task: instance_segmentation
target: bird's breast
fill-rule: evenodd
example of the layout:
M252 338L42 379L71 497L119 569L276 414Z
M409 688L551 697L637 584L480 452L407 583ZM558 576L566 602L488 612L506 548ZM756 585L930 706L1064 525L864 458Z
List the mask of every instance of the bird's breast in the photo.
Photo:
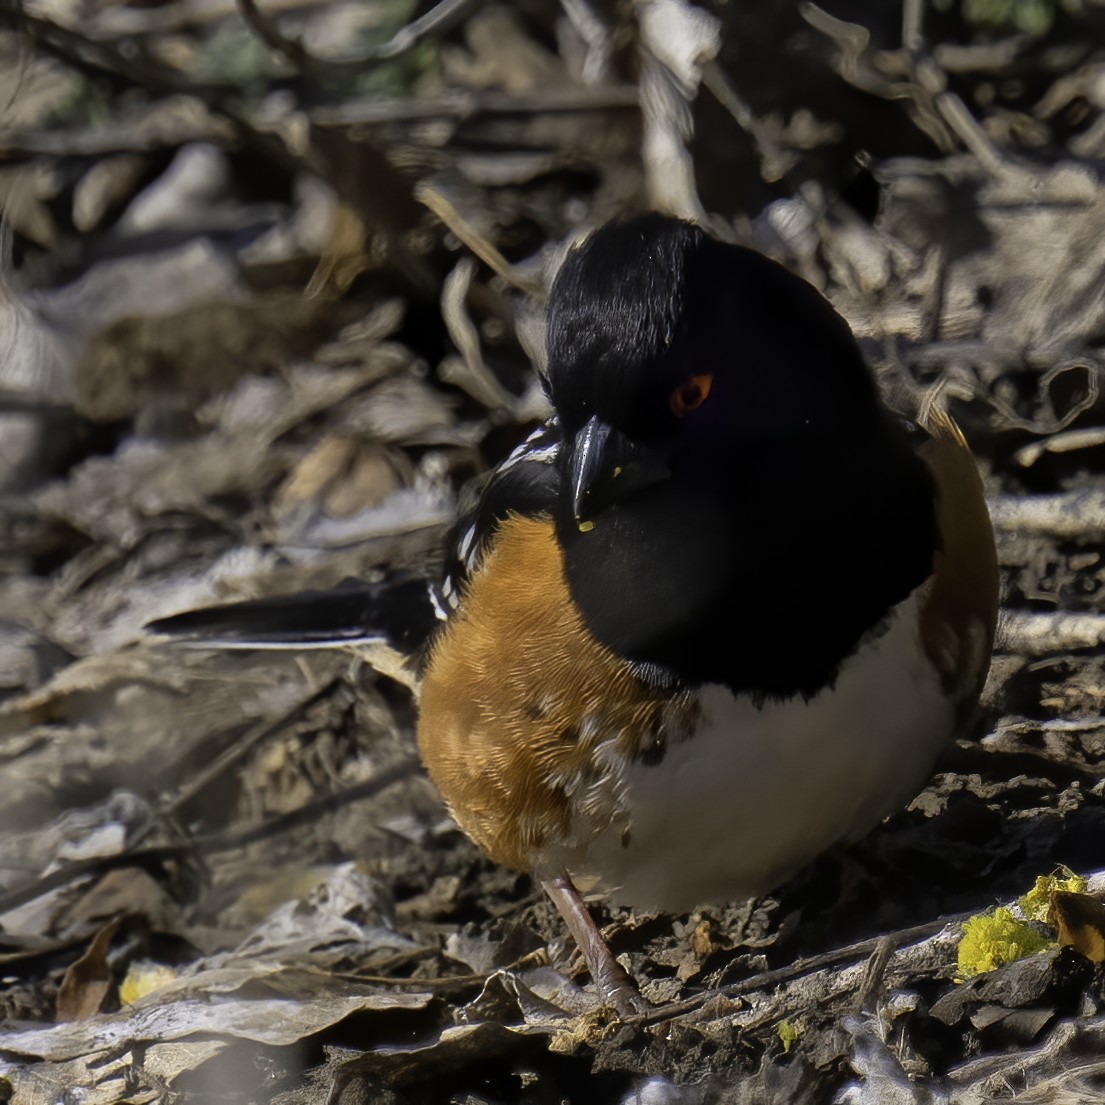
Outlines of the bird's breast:
M598 835L586 848L556 856L589 891L638 907L682 911L706 903L739 899L773 888L833 844L859 838L918 792L955 727L953 707L920 638L920 615L930 584L922 585L893 611L881 632L870 635L843 665L834 683L806 701L800 696L758 704L719 685L704 686L697 694L698 717L692 736L667 748L660 762L628 761L618 781L627 813L627 825Z
M680 690L638 679L632 666L591 637L568 597L560 552L548 521L511 518L503 526L457 612L434 647L422 689L419 743L426 765L460 826L496 861L544 875L568 871L581 887L632 905L677 910L768 890L833 844L860 836L918 792L955 728L955 709L926 646L921 620L934 585L931 578L898 603L842 663L832 682L813 695L763 699L716 684Z
M418 741L425 765L460 827L497 862L523 869L537 870L550 849L580 846L600 832L626 823L621 780L627 763L655 761L693 730L699 709L692 693L653 686L638 678L631 665L594 640L567 590L561 553L548 520L512 516L502 523L477 572L470 579L461 604L434 644L421 687Z

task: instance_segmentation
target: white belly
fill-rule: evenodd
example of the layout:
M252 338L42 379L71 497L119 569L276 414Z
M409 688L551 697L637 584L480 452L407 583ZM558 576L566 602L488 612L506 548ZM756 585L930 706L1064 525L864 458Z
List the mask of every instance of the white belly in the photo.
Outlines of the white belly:
M567 862L581 886L631 905L679 912L710 902L741 899L773 888L834 843L859 838L915 795L926 781L938 754L953 734L953 713L919 639L917 608L928 588L922 586L899 606L885 631L849 658L835 684L806 703L801 698L758 706L718 685L701 689L702 724L696 735L670 746L659 765L629 764L622 778L622 801L629 814L629 834L613 826Z

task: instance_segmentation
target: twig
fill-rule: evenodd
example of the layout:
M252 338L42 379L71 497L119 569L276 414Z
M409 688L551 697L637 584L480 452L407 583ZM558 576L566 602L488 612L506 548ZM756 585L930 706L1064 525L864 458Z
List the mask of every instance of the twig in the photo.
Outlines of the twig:
M902 11L902 44L904 49L911 52L921 49L924 43L923 28L924 5L923 0L903 0Z
M546 113L602 112L621 109L639 110L639 96L636 87L624 85L590 87L569 85L521 94L490 90L478 92L454 91L435 97L392 100L365 99L348 101L339 105L320 106L310 111L311 121L320 127L366 126L441 118L467 119L479 115L528 115Z
M940 68L948 73L974 73L1004 70L1033 45L1035 37L1025 34L1018 34L991 42L966 44L948 43L934 44L933 55Z
M1047 614L1007 613L999 623L998 648L1004 651L1034 656L1071 651L1098 649L1105 643L1105 613L1061 613Z
M325 796L289 812L236 832L205 834L183 844L153 846L115 855L98 857L71 863L41 878L0 895L0 915L52 891L83 878L129 867L152 869L174 860L185 860L228 852L292 830L353 802L366 799L419 771L416 760L406 759L382 769L372 777L335 794Z
M451 355L443 360L439 368L439 375L445 382L457 385L489 410L512 410L516 405L513 398L489 369L483 359L478 332L465 308L465 303L477 266L471 257L463 257L444 282L441 299L442 314L450 337L460 356Z
M248 730L241 738L225 749L209 764L188 781L159 812L161 816L171 816L195 798L212 783L260 744L306 714L313 706L327 697L340 682L341 678L333 678L315 691L307 695L278 718L262 722Z
M873 1011L877 996L883 985L888 965L896 947L892 937L884 937L879 939L865 966L863 976L858 990L855 1004L858 1011Z
M426 36L435 32L443 33L453 25L471 8L480 5L484 0L442 0L428 12L398 30L388 41L356 58L330 59L311 54L298 39L285 35L257 6L254 0L236 0L239 10L247 24L263 41L301 72L325 70L333 72L361 72L368 66L393 59L411 50Z
M894 954L920 950L934 937L967 921L978 910L971 910L938 918L918 925L869 938L840 948L803 959L784 967L761 973L728 985L695 995L685 1000L658 1007L637 1018L628 1019L628 1023L644 1026L671 1020L697 1010L718 999L732 999L747 994L768 990L801 977L847 964L856 965L866 959L874 971L887 972ZM1093 872L1087 876L1087 893L1094 898L1105 894L1105 872ZM728 1008L723 1015L731 1016L732 1011Z
M695 128L691 105L698 92L704 66L720 53L720 20L691 4L654 4L644 0L634 0L641 59L639 89L643 125L641 155L646 194L652 208L701 223L706 214L698 194L693 161L689 146Z
M1053 434L1063 431L1085 412L1095 407L1101 393L1102 364L1097 354L1054 362L1038 378L1035 387L1036 395L1042 397L1041 409L1027 419L1017 411L1010 400L995 392L989 399L996 413L1000 416L999 428L1021 429L1037 434ZM1052 396L1054 384L1072 372L1083 373L1084 387L1080 396L1074 401L1064 404L1065 408L1061 413L1056 410ZM1058 202L1058 194L1054 189L1049 196L1038 180L1037 195L1033 203ZM1062 390L1065 394L1069 387L1069 380Z
M468 221L440 191L425 183L420 183L414 190L415 199L427 207L470 250L502 278L529 295L544 298L547 293L543 285L531 277L521 272L507 261L493 244Z
M933 104L947 125L988 174L995 177L1002 177L1020 171L990 139L958 95L948 91L946 75L931 56L925 55L916 61L914 71L917 87L932 97Z
M259 130L231 102L240 90L232 85L198 84L179 77L163 66L143 57L133 58L110 43L92 41L50 20L29 14L21 8L14 10L0 7L0 26L6 24L25 34L45 51L81 71L128 82L146 90L162 95L190 95L233 125L239 140L252 146L279 165L297 171L303 168L307 159L299 156L282 140Z
M999 531L1036 533L1059 537L1091 536L1105 532L1105 491L1092 488L1052 495L1026 496L1003 495L987 500L993 526Z
M888 955L904 945L919 942L937 935L949 926L963 923L973 914L969 911L938 919L892 933L885 934L800 960L788 966L765 972L657 1009L631 1021L635 1024L651 1024L669 1020L695 1010L717 997L730 999L761 990L767 990L786 982L824 969L867 959L885 947Z
M798 6L799 14L810 27L832 40L840 52L838 60L838 72L845 81L857 88L887 98L892 94L893 89L890 83L872 71L864 56L870 42L870 31L858 24L849 22L831 15L810 0L801 0Z
M166 67L153 64L140 56L126 55L111 42L92 40L54 21L29 13L20 5L7 4L0 7L0 25L7 25L24 34L48 53L83 71L91 71L99 75L106 74L161 93L184 93L195 96L206 104L219 100L235 90L231 85L197 85L185 80Z
M93 158L178 148L187 143L201 141L227 143L233 139L233 132L223 120L198 114L194 119L181 118L178 126L147 129L140 124L109 124L95 128L68 128L51 131L38 130L3 133L0 137L0 162L17 163L43 156L62 158Z
M1065 453L1099 446L1105 444L1105 427L1099 426L1057 433L1023 447L1014 454L1016 461L1023 467L1031 466L1046 453Z
M766 182L775 182L784 178L789 167L788 153L771 140L766 130L755 116L747 102L741 96L717 61L712 61L704 67L702 82L715 98L753 142L759 158L761 178Z
M582 79L590 85L606 79L609 74L611 46L611 31L586 0L562 0L562 7L571 25L586 46L586 54L582 69Z
M949 1101L1015 1100L1022 1105L1060 1105L1064 1103L1086 1103L1099 1100L1105 1062L1101 1057L1105 1048L1105 1015L1089 1018L1081 1017L1059 1023L1038 1046L1018 1048L1014 1056L1007 1051L973 1058L950 1070L946 1076L949 1092L940 1100Z
M252 147L276 165L296 173L306 169L326 180L360 211L370 211L385 234L397 268L420 295L430 295L437 287L424 262L403 245L393 225L384 225L384 219L405 207L417 212L407 183L397 174L384 155L369 142L359 142L361 160L358 167L364 174L356 182L348 181L342 173L351 143L346 135L326 134L321 128L313 128L306 147L285 134L260 130L233 100L241 91L233 86L198 85L178 77L144 59L136 62L108 43L92 43L50 21L33 16L26 16L13 22L49 50L75 66L126 80L156 93L181 93L193 96L233 124L239 141Z
M236 0L239 11L250 29L274 51L282 56L299 71L308 71L318 67L318 62L303 46L299 40L284 35L270 18L260 11L253 0Z
M396 32L389 41L375 51L372 57L383 59L397 56L413 47L425 36L434 32L443 33L451 28L471 8L482 4L484 0L440 0L440 2L427 12Z
M1007 734L1055 733L1064 734L1105 730L1105 716L1080 718L1020 719L1000 723L994 731L982 739L981 744L993 743Z
M866 28L834 17L808 0L803 0L798 11L809 25L833 40L840 50L838 70L843 78L856 87L886 99L911 99L919 126L940 145L948 146L952 136L971 153L989 175L996 178L1018 177L1027 171L1017 165L992 142L958 95L948 91L946 75L925 48L921 25L921 5L913 0L906 4L903 13L903 50L892 56L905 80L889 80L876 70L867 57L871 37Z

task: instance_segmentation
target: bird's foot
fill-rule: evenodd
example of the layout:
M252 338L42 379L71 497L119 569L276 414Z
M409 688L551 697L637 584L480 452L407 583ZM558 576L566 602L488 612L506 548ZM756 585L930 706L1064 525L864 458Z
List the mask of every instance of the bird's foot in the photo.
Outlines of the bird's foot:
M583 956L601 997L623 1020L631 1020L648 1012L652 1007L641 994L632 976L615 958L579 893L566 874L542 880L543 887L564 919Z
M610 965L614 970L593 966L589 960L588 965L597 988L605 1004L614 1009L620 1019L631 1021L646 1014L653 1008L640 992L635 980L619 963L611 957Z

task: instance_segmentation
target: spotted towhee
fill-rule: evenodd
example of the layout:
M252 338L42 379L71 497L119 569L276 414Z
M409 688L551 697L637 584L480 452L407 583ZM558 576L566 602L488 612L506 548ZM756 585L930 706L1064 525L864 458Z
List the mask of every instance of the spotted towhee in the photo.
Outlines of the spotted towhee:
M769 259L669 217L647 215L605 225L568 256L552 290L548 318L548 387L555 414L490 475L474 512L459 524L445 582L367 585L321 597L193 612L153 624L157 630L319 644L388 637L413 653L420 678L418 741L424 762L458 824L495 861L536 874L565 918L601 991L623 1013L642 1007L631 980L612 957L583 904L581 891L637 906L676 911L768 891L832 844L856 839L912 797L975 706L988 665L997 608L996 554L979 478L960 433L945 415L910 424L884 408L848 325L814 288ZM411 616L411 594L429 597Z

